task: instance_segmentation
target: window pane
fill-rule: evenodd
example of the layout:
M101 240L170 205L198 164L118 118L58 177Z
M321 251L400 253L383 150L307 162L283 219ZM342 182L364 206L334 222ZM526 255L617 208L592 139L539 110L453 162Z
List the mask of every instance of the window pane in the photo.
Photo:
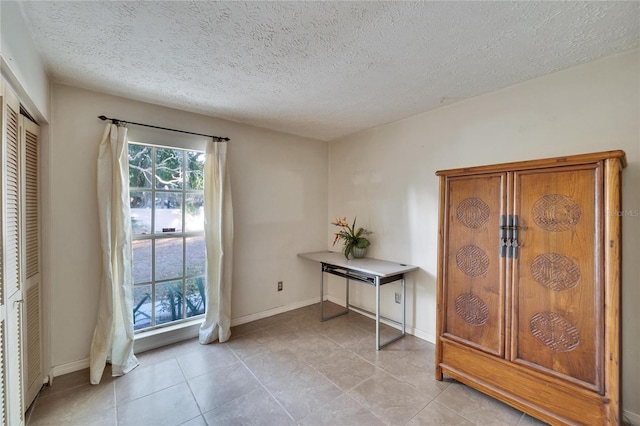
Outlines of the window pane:
M133 313L134 327L135 330L152 326L151 325L151 307L152 303L151 296L151 285L146 285L142 286L138 286L134 287Z
M152 242L151 240L133 240L132 243L133 260L132 258L133 268L133 283L138 284L152 281L152 276L151 272L152 260L151 252Z
M156 299L155 303L156 315L156 325L178 320L183 318L182 293L182 281L175 281L156 285Z
M156 192L155 207L155 233L172 232L182 232L182 193L178 193Z
M152 149L150 146L132 144L128 144L129 171L129 184L130 188L151 188L152 170L152 159L151 155Z
M206 260L206 253L204 236L186 238L186 276L202 275L205 274Z
M183 161L183 155L184 151L171 149L156 148L156 163L155 167L156 177L156 189L183 189L183 173L182 169Z
M206 155L202 152L152 146L133 143L128 146L131 226L135 238L132 242L132 271L134 286L134 330L148 330L177 321L204 314L205 296L206 251L204 235L204 168ZM185 238L184 232L192 233L189 238Z
M187 316L188 317L204 314L205 312L205 303L206 299L205 290L205 277L199 277L197 278L186 280L186 294Z
M159 239L155 240L155 280L158 281L181 277L183 273L183 238L169 238L165 239Z
M152 193L148 191L130 191L130 209L132 232L135 235L147 234L151 233Z
M204 198L202 193L191 193L186 195L185 208L185 226L187 232L202 231L204 230Z
M194 190L202 190L204 187L204 175L205 153L190 151L186 151L187 159L187 188Z

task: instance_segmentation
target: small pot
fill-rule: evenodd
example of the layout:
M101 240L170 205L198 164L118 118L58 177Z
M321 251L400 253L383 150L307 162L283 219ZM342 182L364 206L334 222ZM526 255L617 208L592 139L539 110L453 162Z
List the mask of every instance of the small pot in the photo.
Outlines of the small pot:
M368 248L364 248L352 247L351 250L351 254L353 257L354 258L361 258L365 257L367 249Z

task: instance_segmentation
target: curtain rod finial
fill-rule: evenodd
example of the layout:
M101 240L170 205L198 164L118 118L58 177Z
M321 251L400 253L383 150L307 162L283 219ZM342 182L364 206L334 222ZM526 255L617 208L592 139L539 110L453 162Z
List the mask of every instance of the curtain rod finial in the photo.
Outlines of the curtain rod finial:
M98 118L104 121L108 119L106 116L102 115L100 116L98 116Z

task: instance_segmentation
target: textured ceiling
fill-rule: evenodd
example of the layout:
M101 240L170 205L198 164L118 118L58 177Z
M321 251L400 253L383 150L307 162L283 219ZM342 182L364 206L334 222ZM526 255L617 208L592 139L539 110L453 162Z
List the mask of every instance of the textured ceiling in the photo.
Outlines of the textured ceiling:
M482 94L603 56L637 47L640 36L640 2L212 2L198 1L162 2L66 1L22 2L35 41L54 80L59 82L300 135L327 140L414 115L454 101Z

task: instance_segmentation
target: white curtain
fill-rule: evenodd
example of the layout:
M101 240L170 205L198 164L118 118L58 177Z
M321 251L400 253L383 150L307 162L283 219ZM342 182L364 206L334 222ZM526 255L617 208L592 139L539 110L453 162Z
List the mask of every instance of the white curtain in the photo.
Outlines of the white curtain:
M134 337L133 328L133 311L132 258L128 175L127 129L113 124L107 124L99 148L97 164L97 190L102 256L102 276L100 286L100 298L97 323L93 336L90 353L90 382L97 385L101 379L106 363L112 363L112 376L120 376L127 373L137 366L138 362L133 352Z
M208 143L206 153L204 190L205 232L207 259L207 277L205 319L199 330L199 343L207 344L218 340L223 343L230 338L230 331L232 272L233 227L232 206L230 183L227 170L227 144L224 142Z

